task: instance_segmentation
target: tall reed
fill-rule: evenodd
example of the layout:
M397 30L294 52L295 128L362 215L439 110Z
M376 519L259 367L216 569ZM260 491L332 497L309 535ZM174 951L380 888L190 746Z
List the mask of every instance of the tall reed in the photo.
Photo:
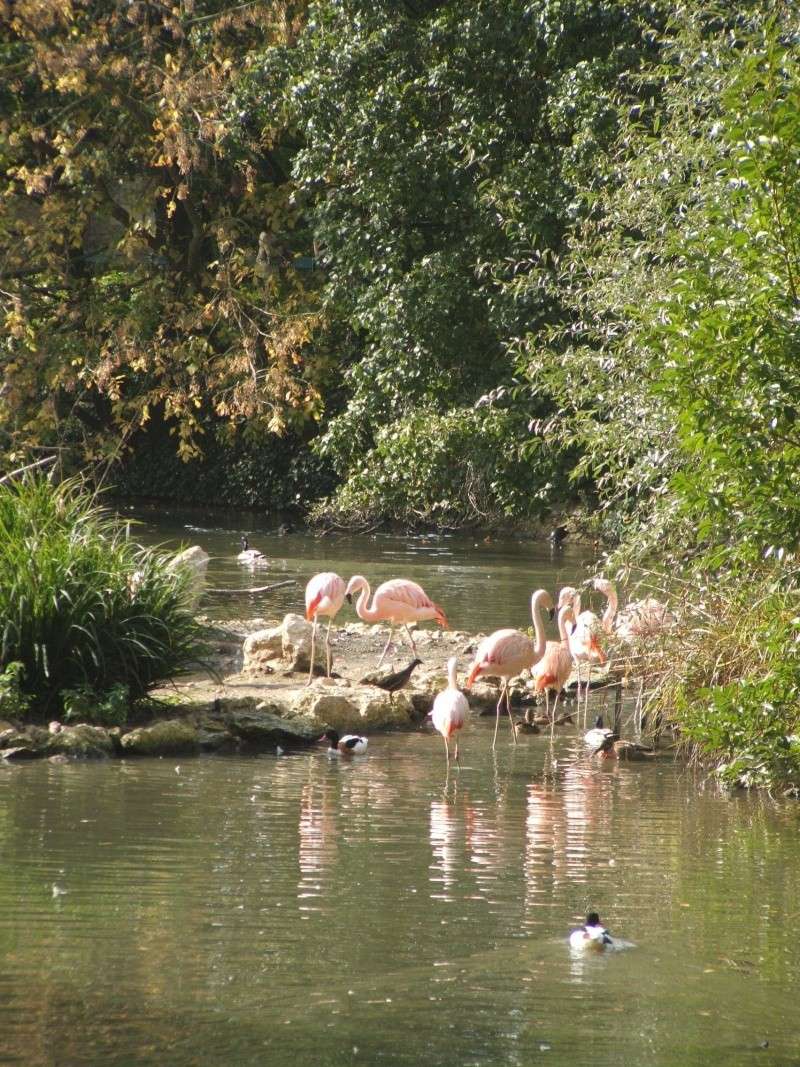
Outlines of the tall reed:
M119 684L127 687L132 700L185 669L202 654L202 632L187 606L187 575L166 570L167 553L143 549L126 537L126 526L75 478L53 486L45 477L30 476L0 488L0 669L19 661L24 667L22 686L39 717L61 711L61 694L70 689L87 688L100 694Z

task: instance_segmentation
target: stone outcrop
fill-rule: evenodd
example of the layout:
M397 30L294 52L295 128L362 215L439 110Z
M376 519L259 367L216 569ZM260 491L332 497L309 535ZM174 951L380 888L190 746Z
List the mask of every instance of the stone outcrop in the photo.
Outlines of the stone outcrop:
M274 667L270 665L272 661L279 660L283 653L283 625L266 629L261 629L249 635L243 643L243 659L242 670L247 673L272 673Z
M182 570L188 575L187 592L187 607L191 610L196 609L204 588L207 569L210 556L199 546L195 545L188 548L175 556L167 565L167 569L173 571Z
M286 664L286 669L293 672L299 672L308 671L310 666L312 625L301 616L296 614L287 614L284 618L282 624L282 654Z
M123 756L175 755L195 753L200 748L197 728L191 721L180 719L158 721L130 731L121 736L120 743Z
M107 730L99 726L82 723L69 726L63 726L60 730L51 732L46 746L48 755L63 755L68 757L89 759L96 758L107 758L113 755L115 750L112 738Z

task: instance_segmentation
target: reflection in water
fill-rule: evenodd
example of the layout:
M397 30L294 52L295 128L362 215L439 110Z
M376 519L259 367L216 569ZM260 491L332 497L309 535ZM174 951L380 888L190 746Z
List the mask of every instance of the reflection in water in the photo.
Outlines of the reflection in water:
M773 1067L800 1059L793 992L800 978L800 947L785 927L800 910L800 855L796 811L699 792L692 776L670 762L605 770L584 760L578 733L543 739L491 753L492 720L471 722L470 760L443 794L440 748L419 734L374 737L367 760L329 759L324 753L185 761L178 775L168 759L81 767L44 765L0 769L0 1022L5 1062L45 1067L53 1064L195 1067L365 1063L396 1065L529 1064L546 1048L555 1064L745 1064L766 1037L758 1062ZM567 932L592 909L637 947L596 957L570 955ZM590 1018L604 1018L605 1026L586 1029Z

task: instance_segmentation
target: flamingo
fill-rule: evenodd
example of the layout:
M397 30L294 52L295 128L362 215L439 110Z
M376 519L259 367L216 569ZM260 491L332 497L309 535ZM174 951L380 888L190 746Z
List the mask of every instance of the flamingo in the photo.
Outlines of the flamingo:
M615 633L618 638L627 643L634 643L638 638L652 636L672 626L677 619L664 603L653 597L647 598L629 603L618 618Z
M374 591L371 608L368 604L370 596L370 587L367 579L360 575L355 575L348 581L345 596L352 603L352 595L361 591L355 608L360 619L369 622L389 621L389 636L378 663L380 667L391 644L394 625L401 624L408 636L415 659L417 655L417 648L408 626L410 622L434 620L445 629L449 626L443 609L431 601L422 588L415 582L405 579L393 579L383 583Z
M457 686L457 660L454 656L447 661L448 679L448 686L436 696L430 715L435 728L443 737L446 749L446 757L448 769L450 760L449 745L449 737L462 728L468 712L468 701ZM456 736L454 757L459 763L458 746L458 740Z
M575 623L569 635L569 650L576 667L578 708L580 705L580 696L582 676L581 664L588 663L588 674L584 691L584 717L588 706L589 683L591 679L591 666L594 662L602 666L607 660L598 639L599 633L613 633L613 622L617 609L617 595L613 583L602 578L594 578L593 586L607 597L608 603L601 620L595 613L588 610L582 611L580 593L570 587L562 589L560 598L571 597L576 618Z
M518 630L510 629L499 630L486 637L479 645L466 685L469 689L480 675L503 678L504 683L496 708L496 720L493 744L495 748L502 701L505 694L507 712L512 725L512 739L516 745L516 733L511 715L508 692L510 679L526 668L531 668L544 654L546 645L541 610L553 610L552 600L547 590L539 589L531 597L531 610L536 636L535 642Z
M560 609L558 615L559 641L547 641L543 656L534 667L533 674L536 692L544 691L548 716L553 727L560 694L572 670L573 658L570 651L567 624L570 619L574 622L574 611L572 605L565 603ZM556 695L552 716L550 716L549 701L549 690L554 688Z
M343 579L334 572L321 572L310 579L305 589L306 620L313 621L309 678L306 684L310 685L313 677L317 623L319 615L327 615L329 619L325 640L326 656L326 676L330 678L331 672L330 632L333 620L343 604L345 596L345 584Z

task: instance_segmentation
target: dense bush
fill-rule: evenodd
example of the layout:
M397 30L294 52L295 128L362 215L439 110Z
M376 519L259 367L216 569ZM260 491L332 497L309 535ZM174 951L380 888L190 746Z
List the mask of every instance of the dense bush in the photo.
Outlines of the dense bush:
M718 573L712 581L698 577L684 584L686 604L678 626L660 643L650 642L646 668L654 684L651 706L679 728L681 738L699 757L713 761L723 782L733 785L800 788L800 592L797 574L776 563L749 570L733 569Z
M199 627L187 607L186 575L166 570L167 555L142 549L126 538L123 525L75 481L52 485L44 478L30 478L0 487L0 660L7 700L12 698L15 685L35 716L55 714L75 706L74 693L64 701L66 691L88 690L97 695L99 703L112 701L118 719L119 687L125 687L132 701L198 659L202 649Z

